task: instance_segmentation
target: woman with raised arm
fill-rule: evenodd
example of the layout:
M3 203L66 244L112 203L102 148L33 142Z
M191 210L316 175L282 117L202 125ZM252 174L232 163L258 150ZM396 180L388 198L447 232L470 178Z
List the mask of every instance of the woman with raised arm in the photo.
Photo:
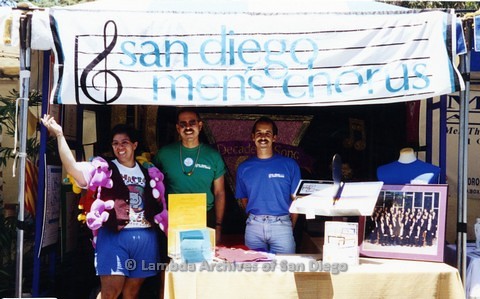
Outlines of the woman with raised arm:
M151 178L148 170L140 165L135 159L135 151L138 146L137 131L128 125L118 125L113 128L111 134L111 141L112 149L115 159L108 161L100 157L96 157L90 162L77 162L74 157L63 135L62 127L50 115L46 115L40 120L50 133L57 138L59 154L63 165L79 186L97 191L97 198L92 205L92 209L87 215L87 224L96 237L95 245L95 263L96 273L100 276L101 286L101 298L118 298L121 294L123 299L138 298L140 288L145 279L158 274L159 251L157 234L159 230L153 218L162 211L161 203L154 198L149 182Z

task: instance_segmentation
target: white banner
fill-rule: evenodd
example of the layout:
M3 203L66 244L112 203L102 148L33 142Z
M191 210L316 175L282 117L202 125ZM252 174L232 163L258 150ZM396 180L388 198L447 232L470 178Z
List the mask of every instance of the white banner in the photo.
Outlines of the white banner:
M449 93L463 89L463 83L450 59L451 53L446 44L454 46L455 34L447 24L455 21L454 16L441 12L407 13L363 13L357 14L319 13L220 13L95 11L54 8L50 12L55 48L55 88L51 99L51 103L68 104L117 104L214 106L265 105L328 105L382 103L416 100ZM446 41L446 36L453 38Z

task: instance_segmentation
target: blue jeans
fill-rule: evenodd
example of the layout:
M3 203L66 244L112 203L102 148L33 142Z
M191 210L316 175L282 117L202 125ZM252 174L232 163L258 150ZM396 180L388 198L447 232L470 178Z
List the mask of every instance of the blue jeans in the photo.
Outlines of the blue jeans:
M295 243L293 233L292 223L289 215L280 216L258 215L250 214L246 221L245 238L245 243L247 247L253 250L263 251L278 254L290 254L295 253Z

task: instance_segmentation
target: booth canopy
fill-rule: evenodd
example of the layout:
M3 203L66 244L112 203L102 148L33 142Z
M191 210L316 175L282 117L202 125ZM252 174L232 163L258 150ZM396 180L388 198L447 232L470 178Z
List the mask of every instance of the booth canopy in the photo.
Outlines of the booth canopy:
M464 83L452 60L456 55L455 15L437 11L423 12L409 10L376 2L337 2L333 4L296 1L294 6L280 1L272 7L252 1L202 1L200 6L198 1L99 1L62 8L53 8L35 13L32 22L32 48L54 50L54 86L50 101L59 104L115 104L191 106L286 106L291 105L314 106L388 103L422 99L464 90Z
M438 11L426 12L408 10L375 2L315 1L260 1L256 0L210 1L181 0L175 1L136 0L112 0L92 2L68 7L32 11L30 49L53 50L53 88L49 102L61 104L208 106L315 106L389 103L424 99L468 89L455 66L457 32L464 33L458 29L456 15ZM4 38L0 43L15 45L19 43L19 12L3 7L0 11L0 24L4 30ZM23 68L20 73L20 86L27 87L29 71ZM19 220L23 221L23 194L19 193ZM24 174L25 155L20 155L20 173ZM24 154L25 132L21 136L20 152ZM16 253L21 257L21 241ZM18 233L17 238L22 240L24 234ZM464 157L459 165L467 165ZM459 217L458 222L464 224L465 220ZM30 50L22 46L22 53ZM21 175L18 182L25 181Z

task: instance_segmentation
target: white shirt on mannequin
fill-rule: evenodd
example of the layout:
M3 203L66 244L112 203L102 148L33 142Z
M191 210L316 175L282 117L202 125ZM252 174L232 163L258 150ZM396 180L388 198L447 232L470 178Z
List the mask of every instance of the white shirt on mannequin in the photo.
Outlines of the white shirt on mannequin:
M417 158L413 149L411 148L404 148L400 151L400 155L398 161L399 162L405 164L411 163L418 159Z

